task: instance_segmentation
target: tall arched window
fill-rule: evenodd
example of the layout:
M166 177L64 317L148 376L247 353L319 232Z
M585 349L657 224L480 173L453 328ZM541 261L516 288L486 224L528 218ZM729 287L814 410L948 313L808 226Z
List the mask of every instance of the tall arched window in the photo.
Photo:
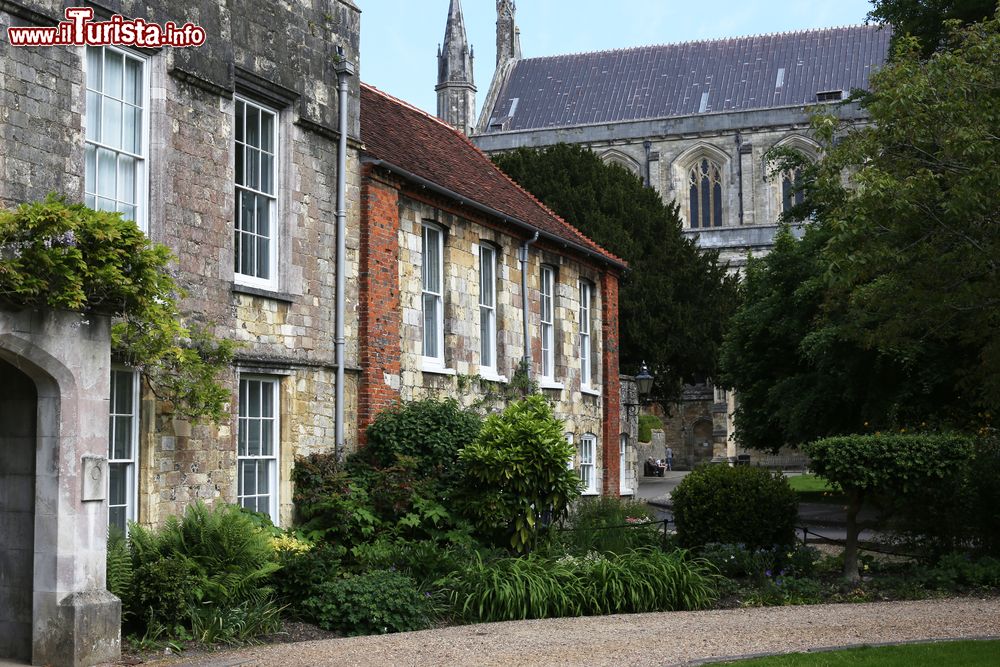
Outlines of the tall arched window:
M721 170L719 165L707 158L703 158L693 165L689 173L690 223L691 228L722 227L723 213Z
M787 214L793 206L802 204L804 200L804 192L801 188L802 170L801 168L785 171L782 175L782 212Z

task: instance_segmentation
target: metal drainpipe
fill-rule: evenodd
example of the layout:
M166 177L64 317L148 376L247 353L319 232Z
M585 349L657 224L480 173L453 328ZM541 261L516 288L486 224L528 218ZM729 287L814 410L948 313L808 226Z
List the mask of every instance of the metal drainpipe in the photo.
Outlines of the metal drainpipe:
M645 168L645 185L648 187L652 187L651 182L651 167L650 163L651 145L651 141L647 140L643 143L646 161Z
M346 311L345 296L346 270L345 266L346 242L346 161L348 126L347 120L348 98L348 79L355 74L355 65L345 58L343 48L338 46L335 70L338 77L339 125L337 180L336 236L337 240L336 257L336 297L335 363L336 367L335 394L335 454L338 461L342 461L345 453L344 430L344 360L345 336L345 315Z
M742 150L741 152L742 142L742 136L740 131L737 131L736 136L737 155L738 165L738 178L739 182L738 187L739 213L739 224L743 226L744 218L743 183Z
M526 240L520 247L519 254L519 258L521 266L521 278L524 352L523 361L528 378L531 378L532 357L530 345L529 326L529 308L527 288L528 250L529 246L539 239L539 232L535 231L533 236L530 240Z

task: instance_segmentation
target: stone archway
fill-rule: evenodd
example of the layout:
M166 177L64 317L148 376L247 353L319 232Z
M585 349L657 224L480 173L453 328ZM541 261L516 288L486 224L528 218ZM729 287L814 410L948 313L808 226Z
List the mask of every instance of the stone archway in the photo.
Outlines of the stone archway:
M0 358L0 441L0 532L3 536L0 546L0 563L5 575L0 581L0 656L30 662L32 650L32 608L35 505L35 459L37 428L37 391L31 378Z
M105 590L106 541L107 537L106 465L110 376L110 327L108 318L56 312L26 310L15 312L0 310L0 403L8 404L0 414L0 479L5 510L0 520L16 527L17 535L5 540L0 556L24 570L24 551L31 552L30 568L23 573L23 579L1 591L13 604L9 613L0 615L0 636L11 633L11 642L0 642L0 658L30 659L33 664L85 666L116 659L120 653L120 601ZM9 395L17 397L9 403L4 399ZM27 621L31 632L25 638Z

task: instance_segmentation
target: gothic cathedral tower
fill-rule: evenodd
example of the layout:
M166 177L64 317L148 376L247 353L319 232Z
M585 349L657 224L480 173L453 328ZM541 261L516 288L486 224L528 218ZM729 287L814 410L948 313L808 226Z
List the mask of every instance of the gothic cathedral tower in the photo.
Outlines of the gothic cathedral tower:
M443 47L439 46L438 53L438 83L435 88L437 95L437 116L465 134L470 135L475 121L475 100L476 88L474 84L473 63L474 53L468 44L460 0L451 0Z
M496 56L496 64L498 69L510 60L517 60L521 58L520 37L519 30L516 25L516 7L513 0L497 0L497 13L496 36L497 43Z

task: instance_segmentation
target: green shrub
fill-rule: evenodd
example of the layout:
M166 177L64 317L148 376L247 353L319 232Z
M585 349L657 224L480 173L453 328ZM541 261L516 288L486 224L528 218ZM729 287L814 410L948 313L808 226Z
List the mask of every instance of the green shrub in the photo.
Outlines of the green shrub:
M632 549L648 546L661 546L663 542L663 524L657 520L647 504L613 497L584 497L573 505L563 527L556 531L554 539L567 552L580 555L593 551L601 553L623 553Z
M324 581L313 589L311 596L303 601L302 608L306 615L324 629L333 630L349 635L379 634L417 630L427 627L433 607L429 594L420 592L411 578L399 572L388 570L375 570L363 574Z
M712 567L703 561L689 559L683 551L667 553L657 549L640 549L617 555L592 553L582 557L566 556L559 558L544 557L536 553L520 557L486 561L478 557L449 580L449 600L456 615L470 622L484 622L616 613L700 609L708 606L716 599L717 576Z
M282 567L272 575L272 582L279 600L290 608L293 613L301 614L301 603L310 596L315 589L325 581L336 578L343 571L342 560L347 550L341 546L335 546L328 543L321 543L305 551L278 551L278 562Z
M564 426L553 414L544 396L532 395L507 407L502 414L491 415L485 422L475 442L462 449L459 455L463 468L465 509L479 532L495 544L523 553L535 546L539 536L550 523L560 520L566 513L569 502L578 495L581 483L575 472L567 468L566 463L574 453L564 436Z
M638 422L638 441L646 443L651 442L652 438L652 430L656 429L658 430L663 428L662 420L658 416L649 414L640 414Z
M814 547L799 544L756 549L749 549L743 544L722 544L712 543L698 549L698 555L716 567L722 575L731 578L748 578L761 579L770 577L774 574L781 576L809 577L815 573L820 554Z
M195 632L212 637L213 641L238 641L250 636L275 630L279 623L269 579L277 569L271 535L256 525L253 519L236 506L220 504L211 509L200 502L188 507L182 519L170 517L162 529L154 532L133 524L130 536L133 576L132 610L142 627L164 627L168 637L184 637Z
M776 544L787 545L794 543L797 514L797 499L784 477L761 468L744 466L708 465L697 469L684 478L672 494L674 516L679 541L682 546L693 547L713 543L741 543L752 549L770 547Z
M815 579L803 578L798 578L791 576L777 576L772 579L767 579L757 588L751 591L743 600L745 606L773 606L819 604L825 600L825 590L823 585Z
M133 579L132 562L128 544L123 532L117 528L110 528L107 545L106 576L106 589L122 601L123 615L129 609L132 593Z
M381 412L367 429L367 444L356 456L377 468L384 468L394 465L400 455L416 458L417 469L423 471L424 476L433 476L449 484L455 479L459 450L474 441L482 425L482 419L474 412L462 409L456 400L448 398L441 400L429 399L405 403L395 408Z

